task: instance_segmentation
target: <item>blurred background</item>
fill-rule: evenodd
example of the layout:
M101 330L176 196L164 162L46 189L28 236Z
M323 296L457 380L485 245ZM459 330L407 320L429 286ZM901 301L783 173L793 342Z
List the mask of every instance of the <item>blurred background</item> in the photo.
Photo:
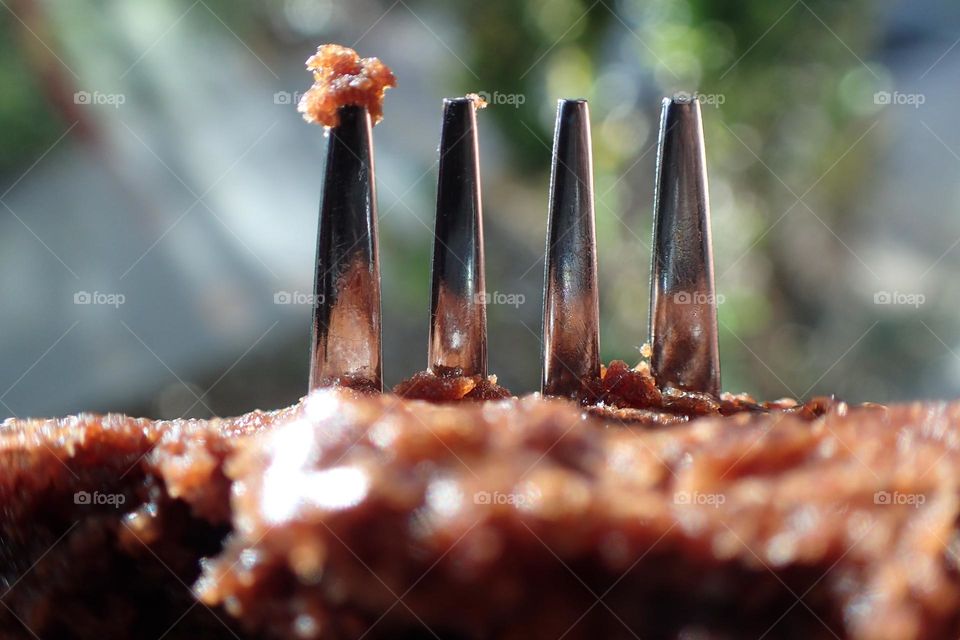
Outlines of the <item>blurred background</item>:
M109 410L159 417L226 415L294 402L306 390L310 307L296 302L311 290L324 141L322 129L304 124L293 105L311 81L302 64L321 42L345 43L394 67L400 85L386 94L386 118L376 129L382 260L385 382L390 386L425 366L440 100L483 91L492 103L480 116L489 292L498 294L490 308L490 369L515 393L538 388L541 298L550 145L557 98L586 97L592 110L604 358L637 361L646 332L656 130L662 96L697 91L703 104L712 204L724 388L768 398L833 393L851 401L960 397L960 130L955 121L960 69L960 5L949 0L851 1L563 0L456 2L437 0L0 0L0 414L20 417Z

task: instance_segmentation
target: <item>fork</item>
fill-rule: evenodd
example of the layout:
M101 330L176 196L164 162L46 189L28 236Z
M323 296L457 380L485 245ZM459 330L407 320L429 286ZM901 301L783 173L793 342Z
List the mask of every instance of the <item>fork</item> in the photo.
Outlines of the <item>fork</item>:
M660 124L650 282L649 342L652 346L651 369L660 386L720 395L720 376L709 206L700 105L695 98L664 98ZM372 135L369 115L361 107L343 107L340 125L330 130L318 235L310 388L348 383L382 390L379 262L377 248ZM589 106L585 100L559 100L553 144L545 258L541 393L596 401L591 392L600 376L599 303ZM436 375L487 375L487 337L482 213L475 101L467 97L443 101L427 367Z

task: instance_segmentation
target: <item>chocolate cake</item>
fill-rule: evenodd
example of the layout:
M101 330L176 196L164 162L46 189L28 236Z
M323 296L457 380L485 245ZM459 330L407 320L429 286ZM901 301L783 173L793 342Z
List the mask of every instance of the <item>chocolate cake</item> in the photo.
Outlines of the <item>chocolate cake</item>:
M625 421L604 401L587 410L574 402L531 395L483 401L429 402L342 388L316 391L292 408L222 420L157 422L114 415L7 421L0 429L0 579L4 585L0 621L4 638L382 638L405 637L478 638L948 638L960 633L960 575L957 571L960 405L850 406L834 401L766 407L729 397L711 404L620 404L637 420ZM421 394L444 398L451 386L419 375Z

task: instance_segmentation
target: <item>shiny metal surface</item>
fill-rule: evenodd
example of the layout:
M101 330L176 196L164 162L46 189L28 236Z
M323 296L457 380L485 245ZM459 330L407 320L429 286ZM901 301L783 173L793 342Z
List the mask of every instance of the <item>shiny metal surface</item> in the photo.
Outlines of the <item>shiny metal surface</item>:
M464 375L487 375L487 333L482 212L475 102L468 98L444 99L441 135L435 235L432 270L431 316L429 333L428 366L435 374L458 371Z
M599 313L591 135L588 103L583 100L560 100L558 104L552 160L544 289L541 391L545 394L561 396L582 396L589 391L585 383L598 379L600 372L599 341Z
M649 330L652 349L651 366L659 385L719 395L721 388L716 305L707 178L700 106L696 98L688 99L664 99L661 118L655 201Z
M309 389L313 389L345 379L382 389L381 346L381 306L374 168L371 119L366 109L348 105L340 109L340 125L330 130L319 220L315 281Z

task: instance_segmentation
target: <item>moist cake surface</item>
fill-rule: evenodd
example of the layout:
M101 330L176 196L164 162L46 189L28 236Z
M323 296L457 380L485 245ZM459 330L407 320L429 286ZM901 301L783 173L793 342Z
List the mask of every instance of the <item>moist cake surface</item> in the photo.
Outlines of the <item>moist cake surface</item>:
M0 430L0 581L5 585L0 627L9 638L237 637L244 638L760 638L953 638L960 634L960 579L957 569L960 404L848 407L841 402L764 406L730 398L683 414L657 406L587 407L537 396L442 404L342 389L319 390L291 409L224 420L157 422L114 416L6 422ZM724 416L724 402L746 409ZM623 412L647 421L622 421Z

